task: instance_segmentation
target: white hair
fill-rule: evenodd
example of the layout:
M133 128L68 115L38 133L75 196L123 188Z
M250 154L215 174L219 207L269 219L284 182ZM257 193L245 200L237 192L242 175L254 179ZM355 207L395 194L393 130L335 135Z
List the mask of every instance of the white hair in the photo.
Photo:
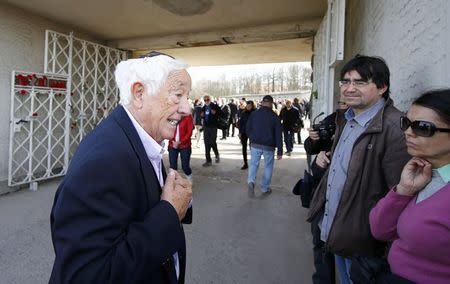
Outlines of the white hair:
M115 80L120 92L120 99L119 103L125 106L132 102L132 85L137 82L141 82L144 86L148 95L155 95L166 81L169 74L175 71L183 70L188 68L187 64L180 60L174 59L165 55L157 55L157 56L126 60L119 63L116 68L115 73Z

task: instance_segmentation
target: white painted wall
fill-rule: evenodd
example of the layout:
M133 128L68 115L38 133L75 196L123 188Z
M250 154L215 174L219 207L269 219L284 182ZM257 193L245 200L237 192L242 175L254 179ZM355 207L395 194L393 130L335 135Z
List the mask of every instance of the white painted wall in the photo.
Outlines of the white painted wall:
M1 100L0 107L0 182L7 180L8 171L9 143L10 98L11 78L11 71L18 70L37 72L44 72L45 29L49 29L65 33L73 31L77 37L89 40L94 40L92 37L73 28L56 23L5 4L0 4L0 96Z
M317 92L317 98L312 98L312 118L313 118L322 111L326 112L326 105L329 98L326 88L327 88L327 84L325 82L325 71L327 67L326 62L325 54L325 50L327 42L326 35L326 23L327 17L325 16L316 35L314 39L313 79L313 93ZM317 122L325 117L323 116L318 118Z
M396 106L401 110L406 111L414 99L424 91L435 88L450 87L450 1L440 0L347 0L346 11L345 50L345 62L357 54L374 55L384 57L391 71L391 96L394 100ZM315 49L316 59L324 54L322 47L325 30L321 27L315 41ZM336 102L337 94L322 96L319 92L319 99L315 106L314 113L318 113L325 109L323 99L334 99ZM322 82L318 82L320 69L315 63L314 70L315 85L320 89ZM337 82L340 70L337 66L335 80ZM325 18L322 27L325 25Z

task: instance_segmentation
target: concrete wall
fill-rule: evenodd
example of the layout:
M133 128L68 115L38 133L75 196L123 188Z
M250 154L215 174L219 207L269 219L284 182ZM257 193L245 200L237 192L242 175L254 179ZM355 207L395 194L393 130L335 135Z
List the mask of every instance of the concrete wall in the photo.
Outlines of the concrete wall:
M412 101L425 90L435 88L450 87L450 1L444 0L380 0L376 1L368 0L346 0L345 51L344 63L357 54L375 55L383 57L387 62L391 72L391 95L397 107L404 111L408 109ZM321 44L326 30L321 28L316 37L316 44L314 53L323 56L325 52ZM319 92L319 100L313 113L317 113L325 109ZM327 94L327 99L337 99L339 89L335 87L335 94ZM314 70L315 84L321 85L317 81L320 77L315 63ZM338 81L339 68L343 64L339 64L336 69L335 81ZM325 27L325 19L321 26Z
M319 113L326 110L327 101L329 97L326 93L325 72L326 68L325 47L327 43L326 38L326 25L327 17L325 16L316 35L314 39L313 62L313 86L312 91L314 96L311 101L312 103L312 117L314 117ZM324 119L324 116L320 117Z
M36 72L44 72L45 29L49 29L64 33L68 33L74 31L75 36L81 38L89 40L94 40L92 37L71 27L62 25L5 4L0 4L0 96L1 100L0 107L0 184L7 180L8 170L9 146L9 133L10 105L11 71L18 70Z

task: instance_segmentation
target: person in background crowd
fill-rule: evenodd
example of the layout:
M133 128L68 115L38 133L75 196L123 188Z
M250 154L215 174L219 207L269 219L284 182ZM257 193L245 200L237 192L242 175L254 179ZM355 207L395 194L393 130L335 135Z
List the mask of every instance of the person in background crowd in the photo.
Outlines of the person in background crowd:
M191 113L188 98L191 87L191 79L186 70L187 65L173 57L152 51L145 58L131 59L120 62L115 69L115 78L120 91L120 105L82 140L56 193L50 217L51 233L55 255L55 259L49 283L184 283L186 256L186 245L182 222L192 223L192 210L188 209L192 194L192 183L173 170L166 176L162 160L164 149L163 140L172 138L180 118Z
M201 166L207 167L212 165L212 162L210 154L211 148L212 148L215 154L215 162L218 163L220 162L220 158L216 140L217 140L217 120L219 115L221 115L221 111L219 106L211 101L211 97L209 95L205 95L203 99L205 104L202 109L203 126L205 149L206 162Z
M298 110L292 104L291 100L286 100L286 106L281 110L280 117L282 124L284 140L286 147L286 156L290 156L293 150L294 136L294 125L298 122L300 118L300 114Z
M238 108L236 104L234 103L234 99L231 99L229 104L227 105L229 106L231 115L230 114L229 124L232 130L231 135L233 137L234 137L236 124L238 120ZM230 131L228 128L228 132L227 133L229 137L230 135Z
M169 142L168 150L169 154L169 158L170 168L176 170L178 169L178 155L180 155L182 168L188 180L192 181L192 171L190 165L190 159L192 151L191 146L191 138L194 126L193 124L193 120L191 115L187 115L182 118L177 125L176 132L175 130L174 136Z
M201 115L203 106L202 107L202 103L200 99L196 99L194 103L193 116L193 118L195 126L196 131L195 135L196 143L196 148L199 148L200 139L201 139L202 128L203 123Z
M253 111L257 109L256 108L253 102L254 101L247 101L246 106L246 110L242 113L241 118L239 121L239 135L242 146L242 151L244 163L240 170L244 170L248 168L247 156L248 138L246 131L246 127L248 119Z
M312 100L308 100L310 101L304 101L304 105L305 119L310 119L311 115L312 107ZM312 99L312 96L311 97Z
M247 135L250 139L251 159L248 175L248 195L250 198L254 197L254 188L258 169L261 157L263 155L265 164L261 187L262 197L268 196L272 191L270 187L274 163L274 156L275 146L277 149L277 160L281 159L283 150L281 128L281 124L279 119L272 109L273 105L273 98L269 95L265 95L261 103L261 107L250 115L247 121L246 130Z
M231 111L229 105L227 104L225 99L221 98L220 101L221 113L225 120L229 123L229 122L231 118ZM226 128L222 129L222 136L221 140L226 140L227 136L229 136L229 124Z
M302 144L301 133L301 131L304 125L303 122L303 116L305 115L304 104L302 99L301 103L298 98L294 98L293 102L293 106L298 109L300 117L301 124L300 125L297 132L297 138L298 144ZM295 141L294 142L295 144Z
M389 250L388 260L392 273L419 284L439 284L450 283L450 216L449 212L450 196L450 89L444 89L427 92L414 101L406 116L400 118L400 128L404 131L408 152L413 157L403 169L399 183L389 191L387 195L377 203L370 213L370 219L371 231L375 238L393 242Z
M369 219L369 212L379 199L383 197L393 185L397 184L400 178L401 170L410 157L407 152L403 133L398 127L398 122L402 113L393 106L393 100L389 97L390 77L390 72L384 60L378 57L361 56L357 55L342 67L339 83L341 94L349 108L346 112L338 110L335 137L330 155L333 159L325 158L319 166L327 169L314 193L310 206L308 217L308 222L318 222L321 232L321 239L329 251L335 254L335 259L339 274L340 284L351 283L350 276L351 257L358 255L365 256L379 256L383 254L386 248L386 244L375 240L370 232Z
M240 119L242 114L246 109L246 103L245 98L241 98L243 99L239 100L238 113L238 122ZM256 104L255 105L256 107Z

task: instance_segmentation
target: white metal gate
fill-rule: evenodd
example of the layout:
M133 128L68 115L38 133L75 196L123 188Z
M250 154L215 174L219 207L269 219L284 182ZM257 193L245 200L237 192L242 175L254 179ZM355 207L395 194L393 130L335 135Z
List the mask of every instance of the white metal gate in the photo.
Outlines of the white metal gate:
M28 183L62 175L67 171L68 152L64 149L68 149L68 132L69 118L67 109L67 99L69 95L67 88L68 77L66 76L13 71L12 76L11 105L9 170L8 181L9 186Z
M126 56L125 52L76 38L72 34L67 35L47 30L46 34L44 74L25 72L13 72L11 99L10 150L8 184L13 186L60 176L66 173L69 161L82 138L98 124L118 103L118 90L115 85L114 76L115 66Z
M66 35L46 30L45 73L68 75L70 81L70 102L69 106L70 110L70 138L69 157L72 157L81 139L97 125L118 103L118 90L115 85L114 74L115 67L125 56L125 52L76 38L72 34Z

